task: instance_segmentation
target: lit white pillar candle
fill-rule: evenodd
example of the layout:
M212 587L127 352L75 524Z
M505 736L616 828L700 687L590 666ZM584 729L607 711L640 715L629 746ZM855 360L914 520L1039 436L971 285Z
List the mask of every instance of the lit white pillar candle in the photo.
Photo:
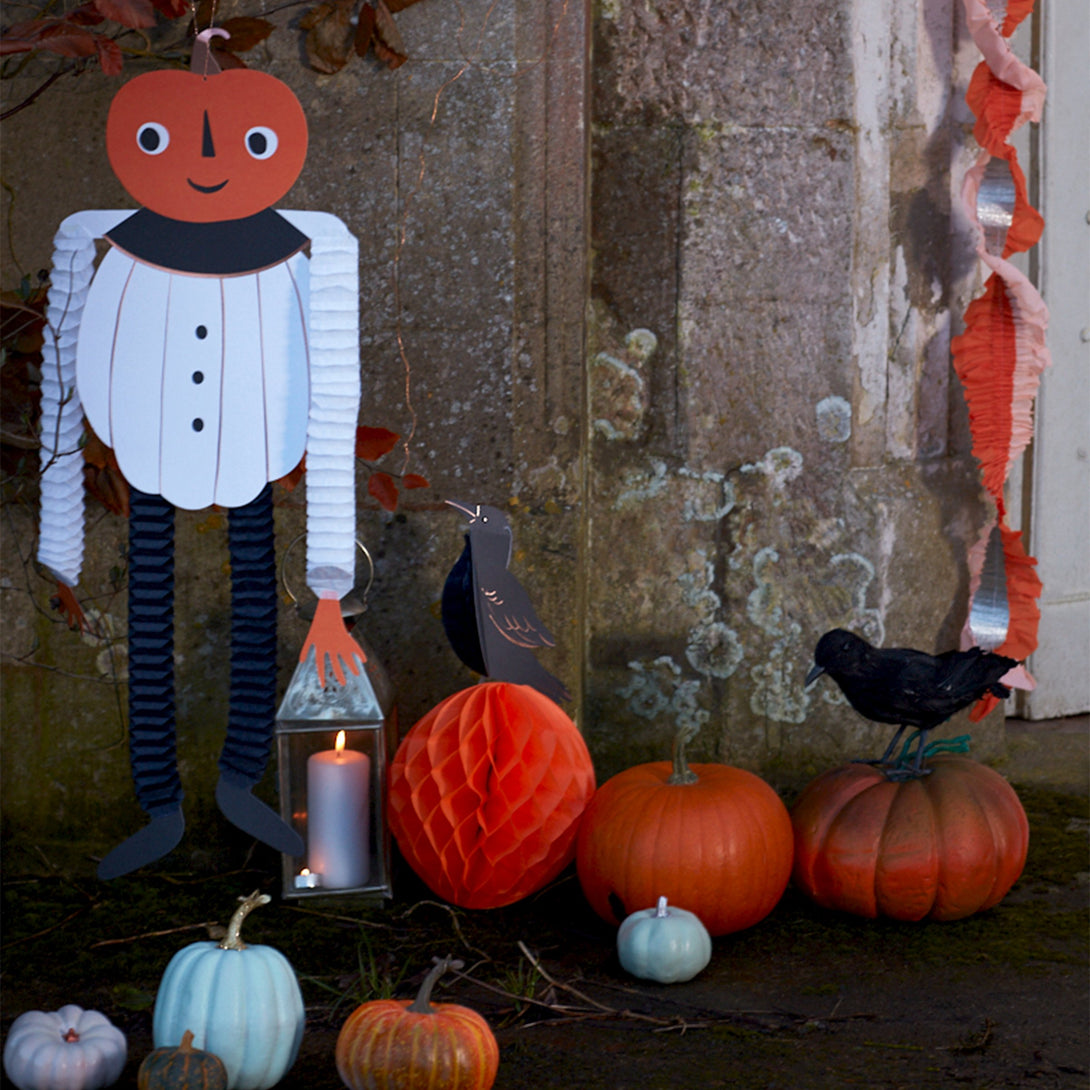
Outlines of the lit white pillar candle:
M366 754L346 749L344 730L338 733L335 749L318 752L309 757L307 762L308 854L309 869L320 877L322 888L348 888L366 885L369 875L370 759Z

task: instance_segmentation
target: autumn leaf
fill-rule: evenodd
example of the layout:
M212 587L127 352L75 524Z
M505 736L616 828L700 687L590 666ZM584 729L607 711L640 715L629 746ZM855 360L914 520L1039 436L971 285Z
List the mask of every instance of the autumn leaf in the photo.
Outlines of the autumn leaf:
M429 480L418 474L413 473L404 475L401 479L402 486L406 489L414 489L430 487Z
M95 34L81 27L68 23L63 20L31 20L13 25L0 38L0 55L42 49L65 57L76 58L94 56L98 51Z
M384 0L378 0L374 6L375 14L375 25L373 35L373 44L377 58L385 63L391 69L396 69L408 59L408 55L389 8Z
M379 470L371 474L368 483L368 492L385 509L389 511L396 510L398 498L398 488L392 477L386 473Z
M106 16L96 8L94 1L85 3L67 13L66 20L74 25L89 26L96 26L105 21Z
M113 40L99 36L97 41L99 65L105 75L118 76L122 74L123 66L123 57L120 47Z
M365 57L370 49L375 29L376 18L374 9L370 4L364 3L361 7L358 17L356 31L354 38L354 50L361 57Z
M179 18L189 13L189 4L188 0L151 0L154 7L168 19L174 19Z
M215 46L215 42L223 40L221 39L213 39L212 52L215 56L215 60L221 70L236 69L244 69L248 67L244 60L234 52L227 48Z
M355 28L352 23L356 0L333 0L318 5L306 13L300 21L300 26L308 31L305 44L308 61L314 70L327 74L337 73L346 64L354 48Z
M264 19L256 17L236 17L225 20L220 26L231 36L227 40L217 39L222 44L220 48L231 53L244 52L253 48L268 37L275 28L274 24Z
M359 426L356 432L355 452L357 457L366 461L377 461L392 450L400 437L397 433L384 428Z
M128 484L120 470L113 449L109 447L88 427L88 437L83 449L85 485L88 491L113 513L127 517L130 512L130 497Z
M306 458L304 453L304 455L294 469L286 475L278 479L277 483L281 485L287 491L292 491L303 477L306 469Z
M130 28L147 28L155 25L156 21L155 10L150 0L93 0L93 6L105 17Z

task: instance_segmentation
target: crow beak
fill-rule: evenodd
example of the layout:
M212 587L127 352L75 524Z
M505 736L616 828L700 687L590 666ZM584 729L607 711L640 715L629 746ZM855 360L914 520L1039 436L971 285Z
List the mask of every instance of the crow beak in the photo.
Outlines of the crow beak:
M465 515L471 522L475 521L478 515L478 508L469 506L460 502L448 499L443 502Z
M807 687L811 685L817 678L825 673L825 669L822 666L815 664L808 673L805 680L805 686Z

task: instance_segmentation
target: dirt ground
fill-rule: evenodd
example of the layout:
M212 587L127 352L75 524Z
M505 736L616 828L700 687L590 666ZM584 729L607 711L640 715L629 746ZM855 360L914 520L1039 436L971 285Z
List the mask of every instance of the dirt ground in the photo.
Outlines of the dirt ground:
M637 981L620 970L611 929L588 910L572 870L529 901L488 913L456 910L438 902L409 874L399 874L396 900L382 907L278 900L278 858L241 844L242 862L233 872L206 876L169 868L108 883L51 873L46 852L8 846L3 883L2 1030L24 1009L55 1009L68 1001L103 1011L129 1035L130 1057L120 1087L135 1087L138 1063L149 1050L156 985L171 955L184 944L208 937L204 923L227 920L237 896L262 887L275 900L249 917L246 938L282 949L298 971L308 1009L301 1056L280 1086L292 1090L339 1088L332 1052L339 1027L356 1003L384 992L410 996L435 955L452 954L464 960L462 975L445 977L434 998L474 1006L491 1021L502 1051L496 1090L656 1090L669 1087L810 1088L1052 1087L1085 1090L1090 1084L1087 796L1018 787L1032 827L1027 871L1002 904L988 912L958 923L908 925L861 919L816 909L792 888L768 919L744 932L715 939L711 966L688 984L660 986Z

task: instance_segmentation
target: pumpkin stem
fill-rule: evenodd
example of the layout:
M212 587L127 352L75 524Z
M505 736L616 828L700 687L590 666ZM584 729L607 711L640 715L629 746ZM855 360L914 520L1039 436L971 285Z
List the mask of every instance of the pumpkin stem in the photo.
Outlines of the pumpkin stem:
M685 755L685 746L696 734L699 730L699 724L688 724L680 727L675 735L672 752L673 770L667 781L671 785L696 783L699 778L689 767Z
M225 937L218 944L220 949L239 950L247 949L240 937L240 931L243 921L254 908L269 903L271 899L267 894L259 894L256 890L247 897L239 897L240 903L229 923Z
M443 958L433 958L434 965L423 981L416 997L407 1010L414 1013L429 1014L436 1013L430 1001L432 991L439 978L449 969L460 970L464 965L464 961L453 959L448 956Z
M63 1036L63 1040L68 1043L78 1043L81 1037L74 1027L70 1027Z
M657 918L664 918L670 915L667 908L668 900L666 896L659 896L657 904L656 912L655 914Z
M192 1047L192 1043L194 1039L194 1035L192 1031L187 1029L184 1033L181 1041L178 1047L178 1051L187 1052L193 1051Z

